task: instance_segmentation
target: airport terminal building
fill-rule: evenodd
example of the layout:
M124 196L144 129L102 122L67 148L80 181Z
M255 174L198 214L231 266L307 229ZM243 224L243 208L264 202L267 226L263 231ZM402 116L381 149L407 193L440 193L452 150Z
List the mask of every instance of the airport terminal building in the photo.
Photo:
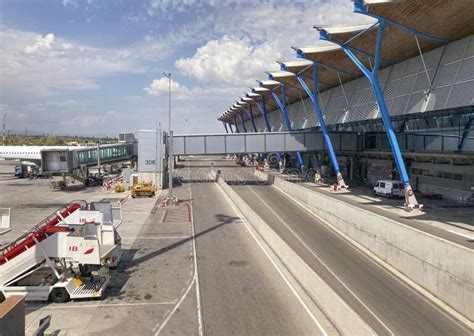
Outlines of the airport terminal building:
M376 23L345 27L315 27L327 43L308 47L295 47L296 60L280 62L282 71L272 72L217 119L223 122L228 133L312 130L329 134L333 142L341 141L338 133L357 134L356 150L336 150L335 154L340 171L345 179L370 183L383 179L399 178L400 167L396 161L396 151L392 145L380 105L384 104L412 187L416 191L441 194L446 198L463 201L473 196L474 190L474 134L469 132L474 125L474 15L472 10L464 11L455 7L463 2L440 2L433 1L396 3L388 1L367 1L355 1L355 11L376 18ZM328 150L292 153L292 162L295 167L313 168L329 177L335 174ZM378 87L371 75L378 78Z

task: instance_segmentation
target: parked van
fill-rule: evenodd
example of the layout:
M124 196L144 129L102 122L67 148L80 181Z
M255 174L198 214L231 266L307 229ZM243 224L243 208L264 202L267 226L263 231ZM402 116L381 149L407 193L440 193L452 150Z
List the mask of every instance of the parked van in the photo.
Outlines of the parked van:
M390 180L381 180L376 182L376 184L373 189L374 195L378 195L388 197L386 198L399 197L404 197L404 185L400 181Z

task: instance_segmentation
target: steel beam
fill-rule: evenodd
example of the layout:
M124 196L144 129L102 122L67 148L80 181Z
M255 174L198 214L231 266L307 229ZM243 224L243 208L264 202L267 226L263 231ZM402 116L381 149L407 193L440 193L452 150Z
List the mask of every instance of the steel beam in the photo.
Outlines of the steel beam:
M240 131L237 124L237 119L235 113L234 116L234 121L235 129L235 133L240 133Z
M458 146L458 150L459 152L463 152L466 141L469 135L472 123L473 123L474 117L470 117L470 118L465 125L464 131Z
M252 108L250 104L247 105L248 109L247 107L247 112L252 124L254 131L255 132L257 132L257 129L255 121L253 114Z
M286 125L289 132L292 132L293 130L287 111L286 106L286 99L285 86L282 82L280 86L280 91L282 99L280 100L277 94L272 90L270 90L272 96L279 107L283 114ZM302 168L304 167L304 162L300 152L296 152L296 155L299 166Z
M379 81L378 74L381 58L382 46L385 23L384 19L379 18L376 45L374 66L372 71L368 70L347 45L331 40L330 35L324 30L320 31L320 39L340 45L345 53L362 72L368 79L373 89L380 112L382 116L382 120L388 137L391 148L399 174L405 190L405 205L411 209L423 207L418 202L414 194L401 152L396 135L393 129L391 119Z
M340 168L336 156L327 128L321 108L319 103L317 86L318 84L318 62L313 62L313 83L314 89L312 92L302 77L301 74L297 73L295 74L297 79L312 101L316 116L319 122L323 137L328 148L329 153L332 165L337 177L336 183L338 187L337 189L342 188L347 189L348 187L345 183L344 179L340 171Z
M244 120L242 111L240 111L240 118L242 126L243 129L246 134L247 132L247 128L246 128Z
M266 126L268 132L272 132L272 129L268 119L268 117L265 103L265 99L262 95L261 100L262 98L262 104L259 103L258 100L255 100L256 105L259 110L261 113L264 119Z
M272 132L272 129L270 123L268 119L267 111L265 102L265 98L262 94L261 97L262 104L259 103L258 100L255 100L256 105L257 107L261 113L264 119L266 126L268 132ZM277 161L281 161L281 158L280 153L276 153L275 152Z

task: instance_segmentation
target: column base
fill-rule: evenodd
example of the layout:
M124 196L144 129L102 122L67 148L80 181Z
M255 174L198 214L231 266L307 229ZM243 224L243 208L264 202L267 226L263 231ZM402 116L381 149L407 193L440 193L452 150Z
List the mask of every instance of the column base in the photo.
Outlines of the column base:
M418 202L415 195L413 190L410 185L406 185L404 189L405 198L405 202L404 206L405 206L407 210L411 211L416 210L421 211L423 207L423 204L418 203Z
M330 187L330 191L334 192L343 191L347 191L349 190L349 186L345 184L345 182L341 173L337 173L336 182L335 184Z

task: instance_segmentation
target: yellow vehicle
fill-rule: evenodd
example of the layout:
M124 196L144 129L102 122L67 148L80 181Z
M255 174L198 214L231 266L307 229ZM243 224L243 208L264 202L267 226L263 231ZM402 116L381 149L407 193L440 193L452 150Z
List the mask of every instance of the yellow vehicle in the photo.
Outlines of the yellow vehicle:
M131 196L134 198L138 196L144 196L153 197L155 196L156 188L151 181L142 181L134 184L133 185L131 189Z
M125 185L122 183L118 183L114 186L116 187L114 188L116 193L120 193L125 191Z

